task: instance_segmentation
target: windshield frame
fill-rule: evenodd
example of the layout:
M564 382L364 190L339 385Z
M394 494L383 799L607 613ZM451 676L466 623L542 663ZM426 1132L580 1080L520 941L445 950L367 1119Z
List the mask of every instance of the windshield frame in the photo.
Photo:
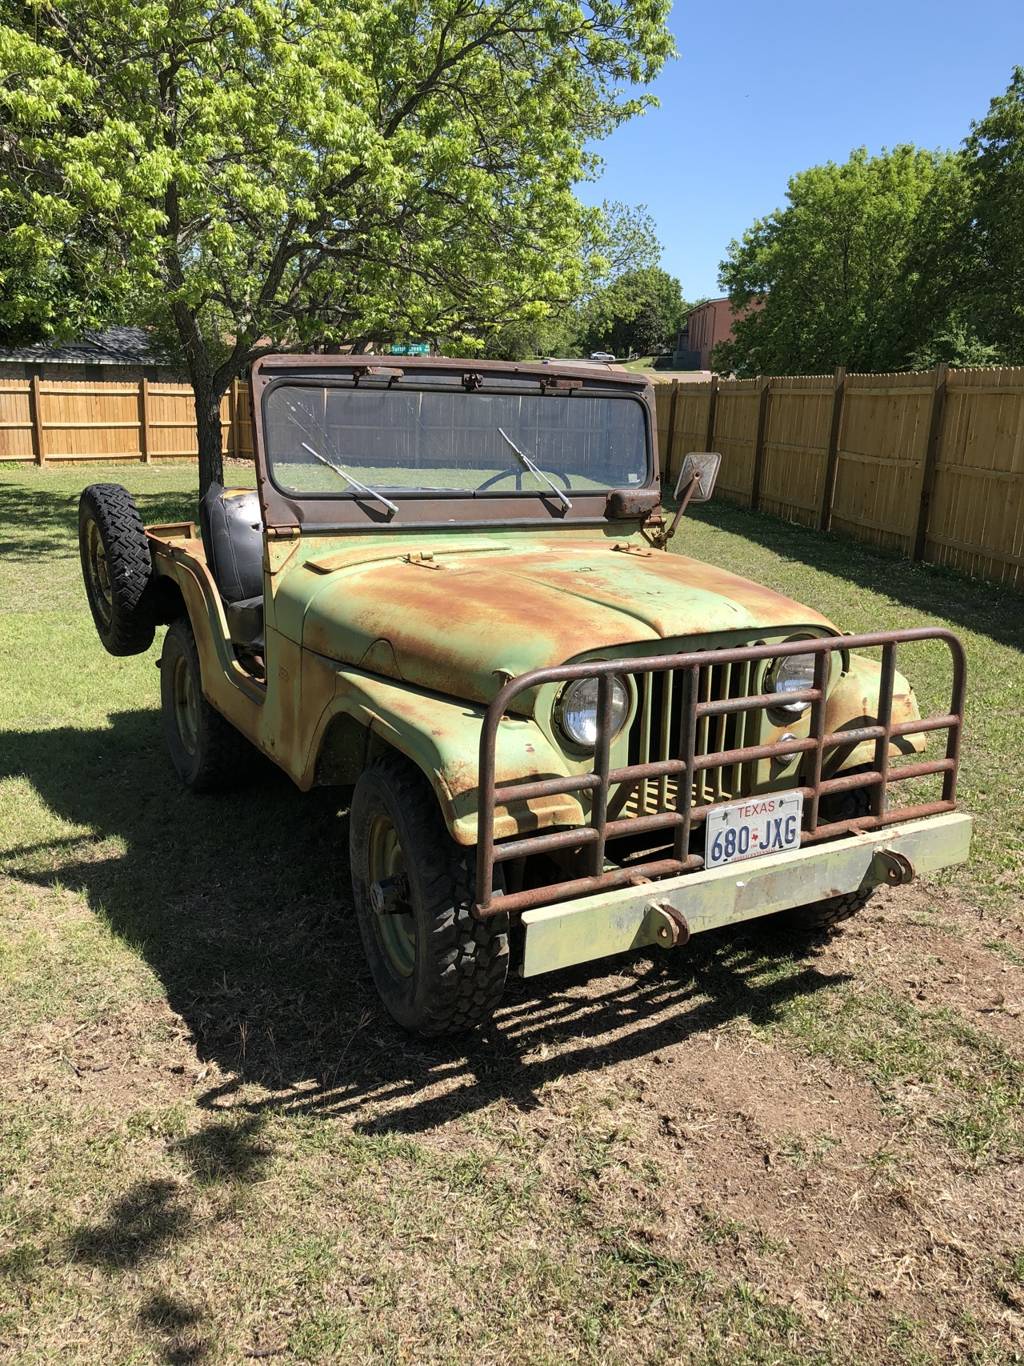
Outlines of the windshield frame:
M399 384L403 392L451 392L540 395L554 388L553 401L585 401L596 398L638 402L643 414L646 478L642 484L623 486L635 495L659 491L653 386L646 377L621 371L611 375L602 366L521 364L433 357L319 356L266 356L254 364L250 382L258 489L267 527L307 527L311 530L376 531L420 526L449 527L461 524L477 526L595 524L607 522L610 487L591 491L572 490L572 509L566 509L549 489L421 489L387 486L387 495L399 506L396 514L340 483L337 490L297 493L276 483L265 440L264 405L272 391L284 386L388 389Z

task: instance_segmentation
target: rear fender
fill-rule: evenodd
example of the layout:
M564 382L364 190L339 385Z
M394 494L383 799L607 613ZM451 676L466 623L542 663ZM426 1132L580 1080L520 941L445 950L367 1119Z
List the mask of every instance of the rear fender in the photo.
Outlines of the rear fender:
M262 690L240 666L235 657L220 597L205 561L194 549L199 544L186 536L160 536L171 528L147 528L155 573L173 582L180 593L197 644L203 692L208 701L253 743L260 745Z

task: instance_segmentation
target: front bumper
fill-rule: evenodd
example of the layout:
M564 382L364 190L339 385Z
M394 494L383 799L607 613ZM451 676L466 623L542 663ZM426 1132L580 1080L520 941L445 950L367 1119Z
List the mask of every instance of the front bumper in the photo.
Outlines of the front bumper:
M956 812L901 823L772 856L596 894L571 902L524 911L521 919L525 929L524 977L649 945L666 944L669 929L682 927L693 934L890 882L894 854L909 862L911 875L931 872L967 860L973 824L971 816Z

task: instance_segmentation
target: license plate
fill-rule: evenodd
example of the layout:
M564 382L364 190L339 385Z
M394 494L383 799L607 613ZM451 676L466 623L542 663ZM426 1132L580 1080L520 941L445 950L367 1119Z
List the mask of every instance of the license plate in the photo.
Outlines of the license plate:
M766 855L799 848L802 819L802 794L789 794L755 797L720 807L708 813L706 820L705 866L709 868Z

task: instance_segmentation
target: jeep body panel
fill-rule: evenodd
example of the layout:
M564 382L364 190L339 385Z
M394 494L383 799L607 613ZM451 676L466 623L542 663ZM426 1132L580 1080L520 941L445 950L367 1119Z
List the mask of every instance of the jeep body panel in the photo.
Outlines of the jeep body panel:
M276 629L311 650L423 688L484 703L492 699L504 678L594 652L699 636L704 639L744 632L753 640L765 627L837 633L824 617L764 587L683 556L654 551L639 537L598 529L582 532L565 529L542 532L533 529L481 537L470 532L396 534L386 543L306 541L274 586Z

